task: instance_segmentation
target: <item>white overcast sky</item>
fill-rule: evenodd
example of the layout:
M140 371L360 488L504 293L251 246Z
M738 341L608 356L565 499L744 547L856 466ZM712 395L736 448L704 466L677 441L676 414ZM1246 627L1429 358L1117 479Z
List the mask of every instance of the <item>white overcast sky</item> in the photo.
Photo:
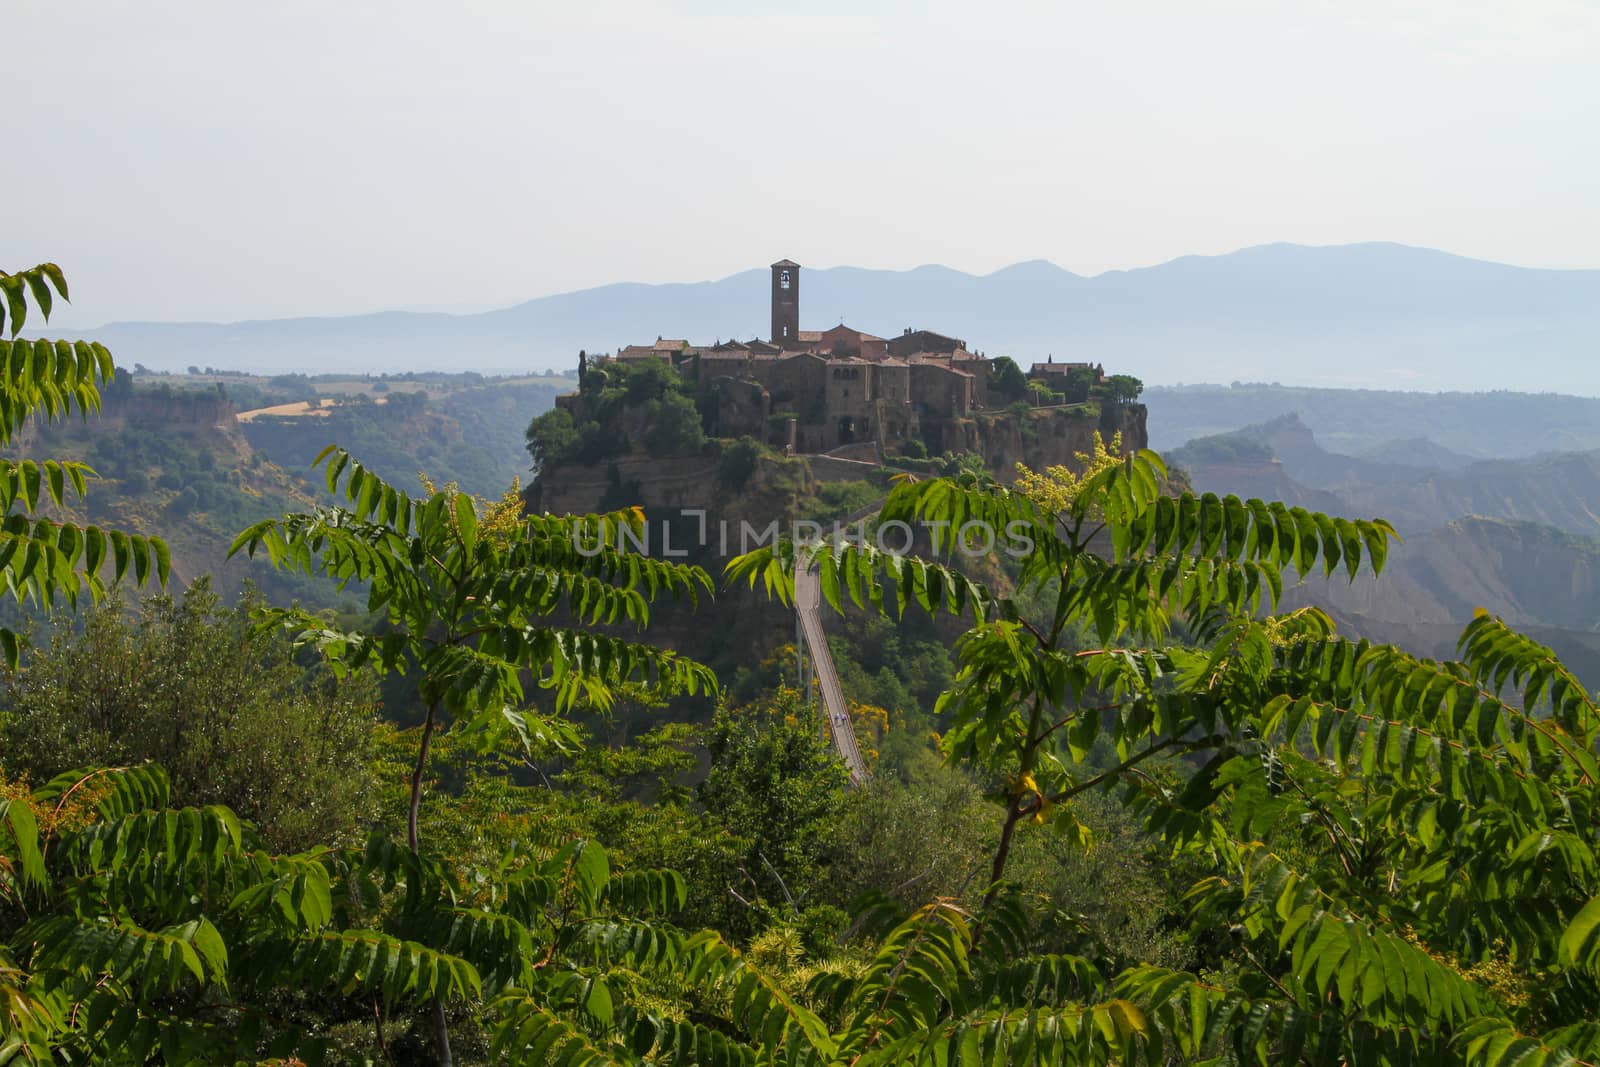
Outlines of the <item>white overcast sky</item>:
M66 268L76 296L68 326L124 319L233 319L423 307L490 306L610 282L713 279L787 255L806 265L905 268L933 261L976 273L1039 257L1087 274L1274 241L1326 244L1385 239L1531 266L1600 268L1600 0L1193 2L654 4L578 0L489 3L77 2L12 0L0 14L6 153L0 180L0 262L6 270L53 258Z

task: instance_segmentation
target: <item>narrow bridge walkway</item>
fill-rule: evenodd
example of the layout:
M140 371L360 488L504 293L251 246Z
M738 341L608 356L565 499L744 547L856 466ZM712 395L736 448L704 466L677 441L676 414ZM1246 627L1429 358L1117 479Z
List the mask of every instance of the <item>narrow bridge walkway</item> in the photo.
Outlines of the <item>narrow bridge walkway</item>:
M806 650L813 664L832 741L847 769L853 785L859 786L868 780L869 772L861 756L852 722L849 716L831 653L822 628L820 616L820 584L817 572L811 567L797 568L795 575L795 605Z

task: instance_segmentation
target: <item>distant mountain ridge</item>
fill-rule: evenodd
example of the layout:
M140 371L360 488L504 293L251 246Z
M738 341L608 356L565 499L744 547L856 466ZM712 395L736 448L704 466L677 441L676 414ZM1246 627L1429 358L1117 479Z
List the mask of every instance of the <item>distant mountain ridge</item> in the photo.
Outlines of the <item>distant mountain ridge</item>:
M1084 277L1043 261L1020 263L980 277L937 265L894 272L845 267L804 271L801 289L802 327L821 328L842 321L890 336L911 325L955 334L991 356L1093 360L1152 382L1251 380L1411 389L1553 389L1600 394L1600 271L1517 268L1394 243L1315 247L1275 243L1217 256L1187 256L1159 265ZM109 345L120 360L166 370L194 364L262 371L397 371L439 368L501 372L572 366L578 350L610 351L622 344L666 336L706 340L763 335L768 322L768 274L758 268L715 281L658 285L620 283L539 298L504 309L468 315L402 312L231 323L112 323L88 334Z

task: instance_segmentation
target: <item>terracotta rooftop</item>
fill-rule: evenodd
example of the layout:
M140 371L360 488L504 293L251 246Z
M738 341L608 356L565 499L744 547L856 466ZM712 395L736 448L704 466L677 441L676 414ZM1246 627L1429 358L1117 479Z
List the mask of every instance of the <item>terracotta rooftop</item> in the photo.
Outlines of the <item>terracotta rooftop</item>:
M822 331L823 335L834 333L841 330L855 335L864 340L868 340L881 341L886 339L852 327L842 322L826 331ZM801 331L803 337L806 331Z
M824 355L809 349L781 351L773 351L753 350L751 359L759 361L765 360L772 361L803 357L808 357L818 359L825 359Z
M974 372L968 367L954 364L947 358L930 358L912 359L913 363L936 368L950 373L972 377Z

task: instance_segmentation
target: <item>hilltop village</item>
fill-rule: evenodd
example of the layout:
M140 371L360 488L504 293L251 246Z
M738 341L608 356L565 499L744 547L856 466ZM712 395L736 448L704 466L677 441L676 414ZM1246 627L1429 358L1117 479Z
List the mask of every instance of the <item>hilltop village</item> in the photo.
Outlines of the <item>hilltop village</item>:
M673 367L691 389L709 435L722 438L749 437L790 454L845 454L868 460L901 454L937 454L967 446L971 435L964 430L977 413L1000 411L1017 406L1058 407L1087 404L1091 399L1128 402L1137 397L1138 381L1121 376L1108 379L1102 366L1081 362L1035 362L1025 375L1013 361L970 350L966 340L926 329L905 328L898 336L883 337L840 324L822 331L800 329L800 264L785 259L771 265L771 337L694 346L686 340L660 338L649 344L626 344L609 356L579 355L580 389L555 401L578 423L592 415L593 377L604 381L610 365L659 360Z

